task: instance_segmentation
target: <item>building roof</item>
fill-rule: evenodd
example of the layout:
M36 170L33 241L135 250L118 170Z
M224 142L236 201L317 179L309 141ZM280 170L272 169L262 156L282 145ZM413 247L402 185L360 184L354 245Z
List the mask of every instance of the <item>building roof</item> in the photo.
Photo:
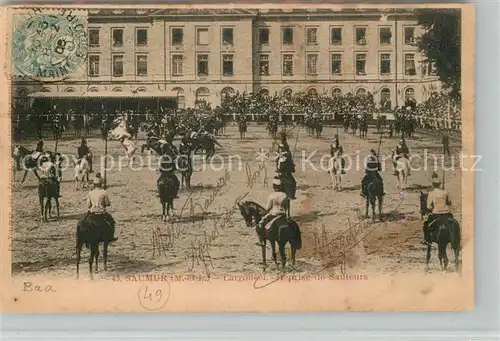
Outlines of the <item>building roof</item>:
M160 9L156 8L87 8L88 12L89 18L116 17L122 18L139 17L145 18L166 17L186 16L190 17L237 16L258 17L295 16L356 15L362 14L367 15L394 14L410 14L414 10L410 8L383 9L373 8L289 8L198 8L191 8L169 7Z
M28 97L33 98L158 98L178 97L178 91L154 92L137 91L133 92L131 91L113 92L95 92L88 91L84 92L35 92L28 95Z

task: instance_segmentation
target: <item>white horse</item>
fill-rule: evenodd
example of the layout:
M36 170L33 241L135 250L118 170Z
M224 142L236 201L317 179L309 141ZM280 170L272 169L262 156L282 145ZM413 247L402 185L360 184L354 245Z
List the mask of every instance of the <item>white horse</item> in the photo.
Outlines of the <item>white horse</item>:
M89 179L90 165L87 159L87 156L85 156L81 159L76 161L75 164L74 170L75 178L75 189L78 190L78 189L83 187L87 187Z
M126 118L123 116L117 118L112 122L117 125L114 129L109 131L108 136L115 139L120 141L126 152L127 159L133 162L133 158L134 154L137 149L136 145L133 142L131 138L131 134L128 132Z
M327 173L330 174L333 186L335 191L341 191L342 189L341 181L342 179L342 165L341 163L342 159L340 155L339 151L335 151L333 155L329 160L328 171Z
M406 188L408 176L410 175L410 160L403 155L397 155L393 149L392 151L392 156L394 168L397 178L397 186L400 190L404 191ZM397 161L396 158L399 156L400 157Z

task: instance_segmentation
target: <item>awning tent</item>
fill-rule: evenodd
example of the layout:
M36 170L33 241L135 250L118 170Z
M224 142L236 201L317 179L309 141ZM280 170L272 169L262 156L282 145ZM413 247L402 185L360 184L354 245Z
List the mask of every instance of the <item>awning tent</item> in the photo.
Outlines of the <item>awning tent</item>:
M124 91L120 92L95 92L87 91L85 92L35 92L28 95L29 98L46 98L61 99L65 98L69 99L74 98L82 99L89 98L89 99L96 98L117 98L115 99L126 98L128 99L135 98L139 99L144 98L175 98L179 95L177 91L153 92L140 91L134 92L131 91L127 92Z

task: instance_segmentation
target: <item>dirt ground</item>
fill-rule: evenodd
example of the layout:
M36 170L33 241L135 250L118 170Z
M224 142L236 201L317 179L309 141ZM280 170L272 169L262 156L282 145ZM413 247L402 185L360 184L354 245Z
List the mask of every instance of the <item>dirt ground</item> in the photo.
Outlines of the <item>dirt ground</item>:
M161 223L161 205L155 193L158 173L154 170L155 156L151 158L153 166L133 170L125 166L119 171L116 166L108 172L108 191L112 205L110 211L117 222L118 241L110 246L107 272L99 272L95 278L109 278L117 274L191 274L215 277L227 275L262 273L261 254L254 231L246 227L235 204L236 199L246 194L245 200L252 200L264 205L272 187L275 165L270 159L259 172L258 150L271 148L271 141L263 126L249 125L246 139L240 140L235 126L230 126L218 140L223 147L216 150L219 156L203 170L200 156L192 178L193 190L181 190L175 205L175 217L171 222ZM334 192L329 174L319 167L321 157L329 153L329 146L337 129L325 127L322 138L311 137L303 128L297 127L290 132L289 143L293 151L295 145L296 178L298 187L297 200L292 201L292 216L300 225L303 236L303 248L297 252L296 270L298 274L329 273L346 273L364 275L404 272L425 272L425 249L420 243L422 237L419 204L420 191L429 188L434 163L432 153L441 153L440 139L435 135L420 134L407 141L412 154L427 155L427 170L413 170L404 194L398 190L390 161L385 162L386 170L382 173L386 193L383 210L385 223L373 223L363 217L365 204L360 192L363 159L371 148L377 150L379 137L371 127L367 141L339 131L344 153L354 158L359 152L360 168L351 167L342 179L343 191ZM72 165L63 175L61 206L61 218L42 223L40 217L36 178L30 173L25 183L20 183L22 173L16 173L12 187L13 221L12 269L16 276L47 275L75 277L75 232L77 221L85 214L88 189L75 190ZM455 216L460 222L461 198L461 171L457 155L455 161L456 170L446 172L446 186L453 202ZM94 169L99 171L100 157L104 152L104 144L99 138L87 140L94 151ZM58 151L74 156L80 140L59 141ZM109 141L108 153L116 159L125 152L118 141ZM380 155L389 155L397 139L383 138ZM432 254L431 272L440 271L435 245ZM82 258L82 272L87 273L86 249ZM452 153L460 153L459 141L452 143ZM313 151L317 153L310 159L317 171L304 161ZM45 141L45 149L54 150L54 141ZM270 266L273 260L268 246L267 261ZM26 143L26 147L33 148L35 143ZM350 233L342 233L351 227ZM139 168L139 159L134 166ZM99 265L102 270L102 256Z

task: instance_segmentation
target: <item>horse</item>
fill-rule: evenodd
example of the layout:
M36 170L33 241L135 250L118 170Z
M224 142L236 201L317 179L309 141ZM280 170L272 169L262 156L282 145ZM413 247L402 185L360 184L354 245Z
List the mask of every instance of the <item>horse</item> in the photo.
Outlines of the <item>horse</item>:
M179 154L177 158L177 169L181 171L181 188L190 188L191 181L191 177L193 172L193 162L191 157L192 151L190 147L186 146L181 146L179 149Z
M215 145L216 145L222 148L222 147L213 136L209 135L202 135L191 139L191 142L193 146L193 150L195 154L198 150L204 150L206 154L207 157L210 157L215 154Z
M350 125L350 121L349 117L345 117L343 123L344 133L348 133L348 130Z
M352 131L352 135L355 136L356 136L356 133L358 128L358 124L357 119L353 118L350 123L350 124Z
M331 177L332 182L335 191L341 191L342 189L341 181L342 171L342 159L338 150L334 151L336 152L333 152L329 162L329 168L327 172Z
M438 255L441 267L443 271L446 271L448 264L448 259L446 250L448 243L450 243L454 252L455 258L455 270L458 271L461 239L461 232L459 223L454 218L448 217L444 217L442 218L438 218L431 223L429 227L434 227L433 231L430 234L431 243L427 246L426 263L426 270L429 271L429 263L431 255L431 244L434 243L438 243ZM427 194L421 192L420 203L420 212L431 212L427 206Z
M238 125L240 135L240 139L246 138L245 137L245 135L247 131L247 125L246 121L240 121Z
M267 129L271 138L276 139L276 135L278 131L278 122L273 120L269 120L271 121L268 121Z
M151 149L155 151L159 156L163 155L165 153L164 149L164 145L169 143L168 142L155 136L150 135L152 136L148 136L146 143L141 146L141 154L143 154L145 149L149 150Z
M400 156L396 155L395 150L392 150L392 155L395 173L397 177L397 186L400 190L404 191L406 187L408 177L410 173L410 163L409 159L404 156Z
M162 222L168 221L166 220L171 217L170 211L174 209L173 206L173 202L176 197L176 193L177 189L175 187L175 183L169 178L167 178L162 181L158 181L158 185L160 200L162 207Z
M383 191L383 185L381 181L374 175L370 181L367 185L366 208L365 213L365 217L368 217L369 206L371 206L372 212L372 221L375 221L375 208L376 200L378 200L379 221L382 219Z
M28 171L32 171L38 180L40 180L40 176L38 175L37 170L40 167L39 160L41 161L44 156L44 153L37 152L35 153L22 146L18 145L14 145L12 155L16 163L17 170L24 170L24 174L21 183L25 181Z
M87 158L89 156L85 155L82 159L76 161L75 164L74 170L75 178L75 189L77 190L82 187L80 186L87 187L85 180L86 177L87 184L89 180L90 166L90 165Z
M55 201L56 205L57 218L61 217L60 216L59 207L60 209L59 200L59 186L56 179L52 176L44 179L40 179L38 187L38 194L41 211L42 220L47 223L48 219L47 214L51 215L51 207L52 209L51 201L52 197ZM47 168L47 173L52 173L53 175L56 171L55 166L51 161L43 163ZM48 199L44 203L44 199Z
M122 116L117 118L113 121L113 125L115 125L114 129L108 132L109 136L115 138L120 141L126 152L126 156L128 160L127 165L130 161L134 162L134 154L137 148L131 139L132 135L128 132L126 118Z
M323 130L323 123L321 119L316 119L313 121L314 127L314 131L316 135L316 137L320 138Z
M360 137L363 139L367 139L368 127L368 122L367 124L366 120L362 120L360 123L359 127L360 131Z
M97 219L87 219L87 216L78 222L76 232L76 266L77 280L79 277L79 265L81 257L81 251L84 244L88 250L89 248L91 253L88 261L89 263L89 275L91 280L93 280L93 273L92 266L95 257L96 267L95 271L97 274L98 270L99 244L103 243L104 270L107 271L107 264L108 246L113 236L113 231L110 224L103 220L97 221Z
M271 224L270 228L266 230L264 242L262 249L263 267L266 268L266 241L270 241L273 258L277 268L279 267L276 255L276 243L278 243L279 250L281 258L281 270L283 270L286 264L286 260L285 247L288 242L291 246L291 256L292 266L295 266L295 261L296 251L302 248L302 240L299 226L294 220L280 216ZM254 227L262 218L267 212L263 207L256 203L251 201L245 201L241 203L237 202L240 212L244 219L247 227Z

